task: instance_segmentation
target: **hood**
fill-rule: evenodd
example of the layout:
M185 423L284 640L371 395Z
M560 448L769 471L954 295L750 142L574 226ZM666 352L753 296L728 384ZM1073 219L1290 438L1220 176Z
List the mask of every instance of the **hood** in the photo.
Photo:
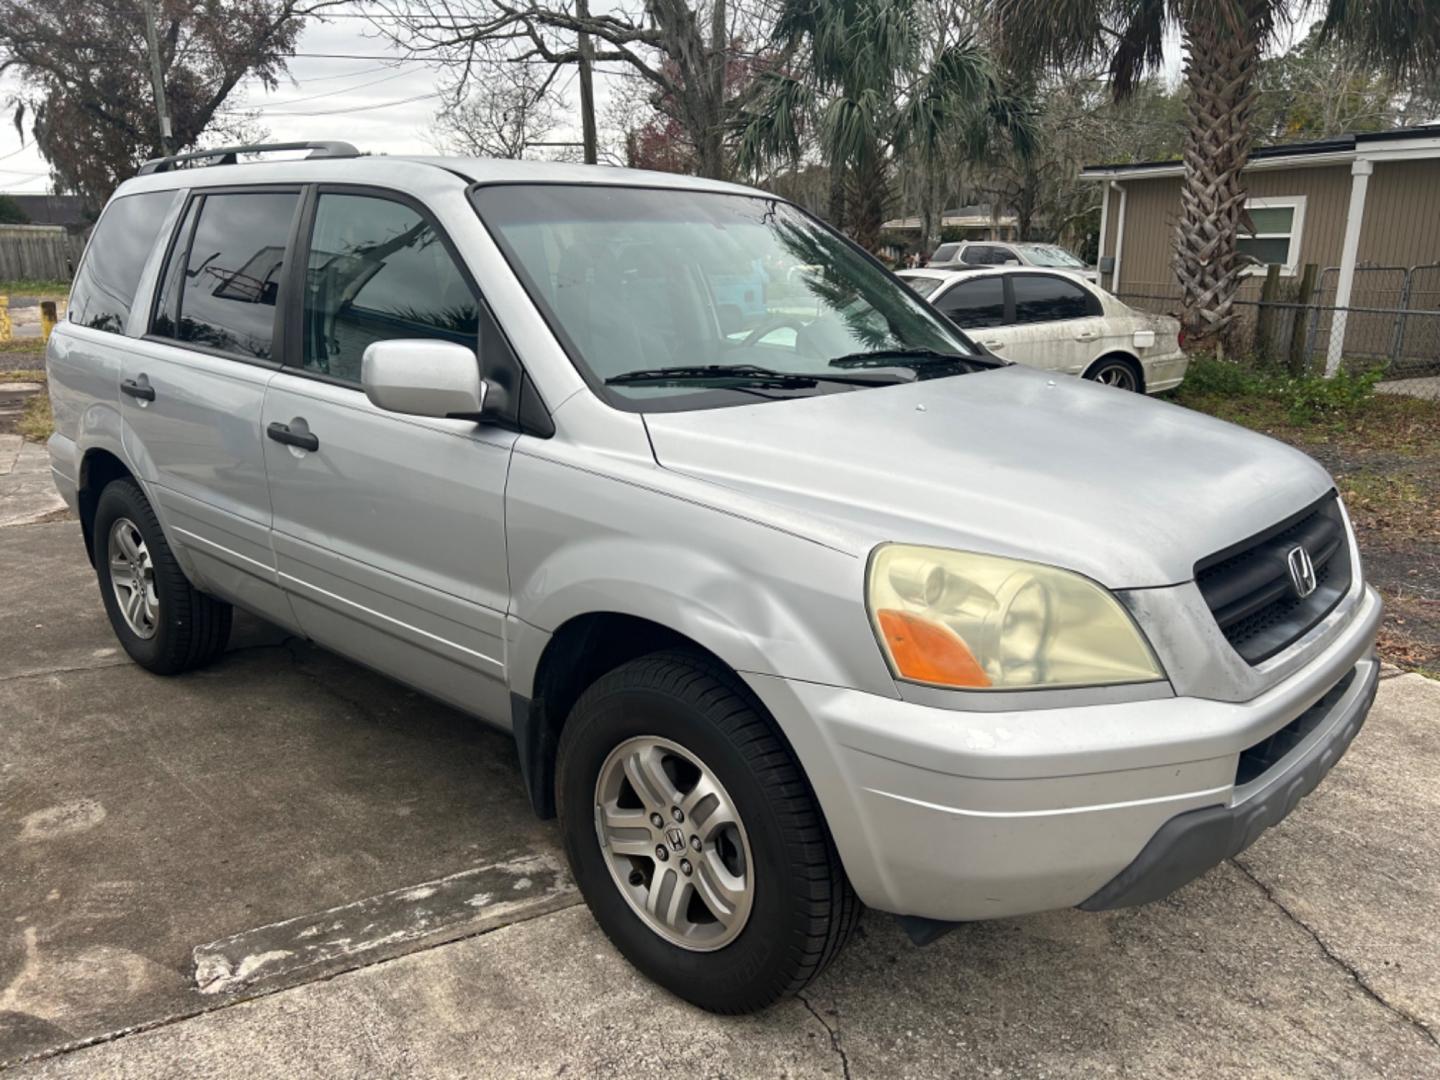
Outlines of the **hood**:
M659 465L799 512L855 538L857 548L885 541L921 543L1023 558L1073 569L1115 589L1168 585L1192 579L1195 561L1245 538L1306 506L1331 488L1330 477L1313 460L1281 443L1187 409L1069 377L1011 366L959 376L811 398L690 412L647 414L645 420Z

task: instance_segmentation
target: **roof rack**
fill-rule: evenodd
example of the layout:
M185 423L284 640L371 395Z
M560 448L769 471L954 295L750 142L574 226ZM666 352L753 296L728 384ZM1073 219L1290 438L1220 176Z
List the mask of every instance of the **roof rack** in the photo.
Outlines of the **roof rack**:
M352 144L341 141L322 141L261 144L217 148L158 158L145 162L138 171L138 176L171 171L192 162L202 162L206 165L220 165L237 164L239 154L300 150L310 150L309 158L343 158L360 156L360 152Z

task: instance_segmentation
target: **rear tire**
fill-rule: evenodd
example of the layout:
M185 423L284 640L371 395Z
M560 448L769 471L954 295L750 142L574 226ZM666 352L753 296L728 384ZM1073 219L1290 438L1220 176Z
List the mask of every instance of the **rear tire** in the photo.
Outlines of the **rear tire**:
M557 803L567 855L575 878L596 920L622 954L645 975L680 997L714 1013L752 1012L802 988L834 958L857 924L860 908L814 798L793 755L735 675L707 657L676 651L653 654L624 664L597 680L578 701L563 728L558 752ZM659 770L630 785L640 760L657 763ZM654 892L657 914L646 915L646 901ZM684 905L668 903L690 885ZM606 848L599 839L602 829L612 839Z
M115 480L104 488L98 501L93 531L94 559L104 604L115 634L131 658L151 672L163 675L176 674L209 664L225 650L232 622L232 606L197 591L189 582L170 549L153 510L140 488L130 480Z
M1097 362L1085 373L1084 378L1119 389L1143 394L1143 374L1138 364L1128 358L1115 356L1103 358Z

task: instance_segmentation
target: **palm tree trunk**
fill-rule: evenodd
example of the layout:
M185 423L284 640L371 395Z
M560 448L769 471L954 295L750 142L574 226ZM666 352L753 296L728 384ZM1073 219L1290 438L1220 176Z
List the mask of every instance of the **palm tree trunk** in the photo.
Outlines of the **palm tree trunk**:
M1247 18L1243 26L1227 25L1221 13L1223 6L1199 2L1189 5L1181 24L1186 47L1187 126L1183 150L1185 173L1181 188L1181 211L1175 234L1174 270L1182 291L1182 319L1191 338L1203 341L1222 338L1234 317L1233 301L1240 273L1236 245L1246 195L1242 174L1251 144L1251 121L1257 96L1254 79L1261 43L1255 29L1258 20ZM1243 4L1245 17L1264 0L1251 0Z
M847 169L843 160L837 157L832 159L829 168L829 184L827 218L830 225L837 230L846 230L849 223L847 209L846 189Z
M853 229L853 239L868 251L875 252L879 250L881 227L883 223L889 192L884 160L878 152L872 151L860 164L855 173L856 184Z

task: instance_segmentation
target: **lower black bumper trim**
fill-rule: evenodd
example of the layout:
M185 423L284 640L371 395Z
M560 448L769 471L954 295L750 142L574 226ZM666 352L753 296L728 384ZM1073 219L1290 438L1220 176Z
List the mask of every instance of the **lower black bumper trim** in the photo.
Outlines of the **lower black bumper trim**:
M1297 759L1282 766L1283 772L1260 794L1239 805L1206 807L1182 813L1162 825L1131 864L1077 907L1088 912L1143 905L1165 897L1224 860L1244 851L1266 830L1288 815L1302 797L1311 792L1341 757L1360 730L1373 703L1378 685L1379 664L1371 659L1364 675L1365 682L1343 718L1325 738ZM1321 707L1335 707L1322 699Z

